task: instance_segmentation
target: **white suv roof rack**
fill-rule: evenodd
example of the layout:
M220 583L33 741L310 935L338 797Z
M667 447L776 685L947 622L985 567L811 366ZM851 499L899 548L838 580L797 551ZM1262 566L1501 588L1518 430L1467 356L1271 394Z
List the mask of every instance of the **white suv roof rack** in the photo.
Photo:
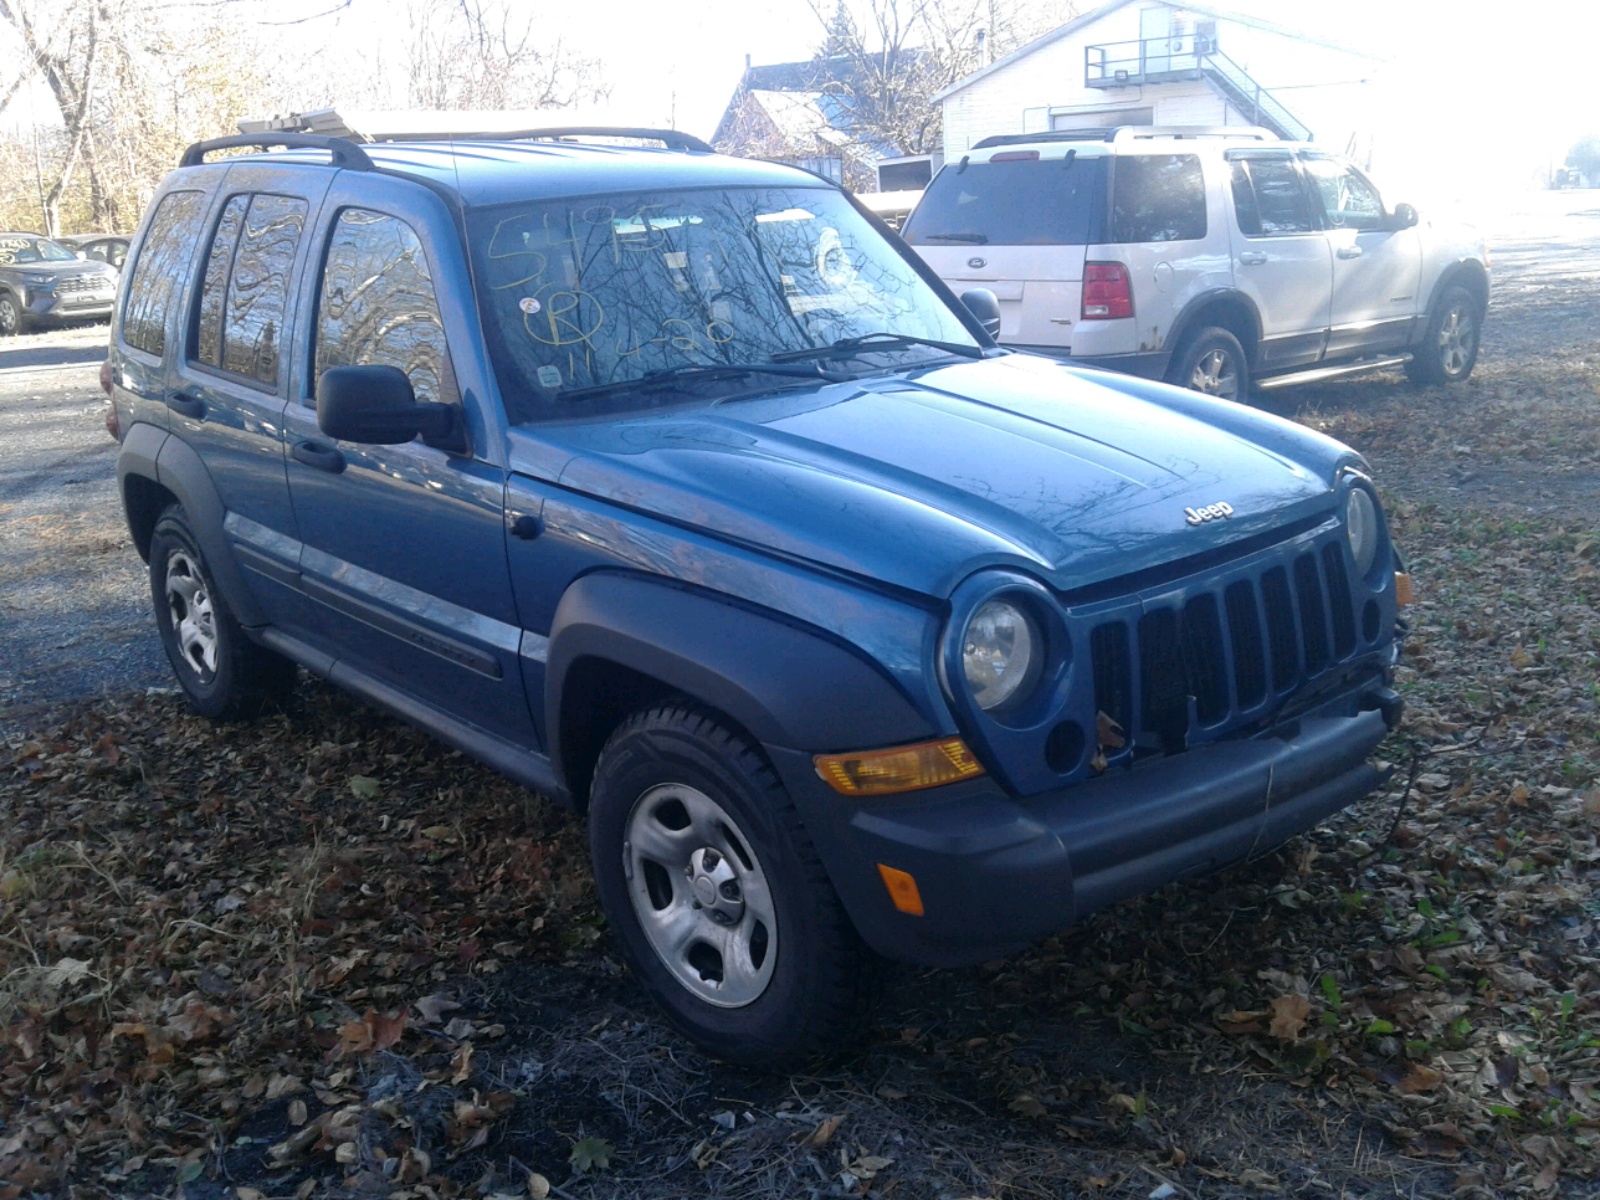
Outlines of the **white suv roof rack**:
M1184 139L1215 138L1266 141L1280 141L1276 134L1262 127L1248 126L1122 126L1117 129L1112 140L1117 143L1146 139L1163 138Z

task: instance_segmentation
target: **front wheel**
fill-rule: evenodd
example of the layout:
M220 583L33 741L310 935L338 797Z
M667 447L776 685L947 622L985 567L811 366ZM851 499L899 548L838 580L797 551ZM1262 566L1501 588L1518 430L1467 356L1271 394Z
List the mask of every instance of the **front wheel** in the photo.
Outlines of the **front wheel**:
M1415 383L1423 385L1460 383L1467 379L1474 368L1479 348L1483 311L1476 299L1464 287L1452 286L1440 297L1430 317L1422 343L1405 369L1409 378Z
M6 292L0 292L0 337L14 336L27 331L27 322L15 297Z
M709 1053L730 1062L778 1070L837 1051L864 1015L873 964L844 911L784 788L755 749L711 715L684 702L651 708L629 719L610 737L594 774L589 813L591 851L600 900L640 982L678 1030Z
M200 714L221 721L253 717L268 707L283 707L294 682L295 664L248 639L219 593L186 513L175 503L163 511L152 532L149 554L151 588L157 626L175 675L192 707Z
M1241 402L1247 397L1249 386L1249 366L1243 347L1235 335L1221 327L1206 327L1187 338L1174 358L1168 377L1169 382L1204 394Z

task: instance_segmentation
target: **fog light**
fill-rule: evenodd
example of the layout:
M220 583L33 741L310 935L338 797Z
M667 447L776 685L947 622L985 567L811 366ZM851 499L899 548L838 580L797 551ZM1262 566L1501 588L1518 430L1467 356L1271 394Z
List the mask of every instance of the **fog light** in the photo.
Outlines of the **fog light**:
M879 863L878 869L896 909L909 915L924 916L924 908L919 889L914 877L910 873Z
M892 794L929 788L984 774L984 770L960 738L953 738L905 746L847 754L814 756L814 765L819 776L840 794L859 796Z

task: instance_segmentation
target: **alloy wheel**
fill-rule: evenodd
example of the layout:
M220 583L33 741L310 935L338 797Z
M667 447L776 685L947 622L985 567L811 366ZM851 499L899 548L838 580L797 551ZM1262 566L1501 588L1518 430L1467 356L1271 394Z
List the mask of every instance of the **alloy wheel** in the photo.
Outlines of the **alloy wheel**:
M0 296L0 336L9 336L14 334L18 331L19 315L14 301L8 296Z
M1441 367L1446 375L1453 377L1459 374L1465 369L1474 349L1476 333L1475 322L1471 313L1464 305L1455 305L1446 313L1440 329L1438 347Z
M773 899L765 873L728 811L704 793L687 785L668 783L647 790L634 805L627 822L623 853L631 900L642 931L657 955L683 988L705 1002L723 1008L740 1008L759 999L771 981L778 954L778 930Z
M219 641L215 611L207 584L195 561L183 549L173 549L168 556L165 579L166 599L176 642L185 660L204 681L214 677L217 667Z
M1207 394L1235 400L1238 394L1238 373L1230 355L1220 348L1215 348L1202 355L1193 368L1189 383L1190 389Z

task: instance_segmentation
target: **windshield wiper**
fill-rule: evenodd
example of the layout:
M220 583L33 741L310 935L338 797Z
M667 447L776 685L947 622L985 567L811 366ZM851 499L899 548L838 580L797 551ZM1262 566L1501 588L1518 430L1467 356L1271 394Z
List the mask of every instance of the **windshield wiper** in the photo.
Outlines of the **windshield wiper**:
M974 244L986 244L990 241L986 234L975 232L954 232L952 233L941 233L921 234L922 239L928 241L950 241Z
M809 359L847 358L858 354L916 346L928 347L959 356L976 359L985 357L985 350L981 347L943 341L887 331L880 331L869 334L841 339L826 346L784 351L772 355L772 362L779 364Z
M577 401L612 392L656 386L675 387L691 379L706 380L755 374L765 374L804 379L814 379L829 382L844 382L851 378L848 374L828 370L819 366L788 365L775 360L771 362L700 364L688 363L648 371L640 376L561 392L559 397L564 401Z

